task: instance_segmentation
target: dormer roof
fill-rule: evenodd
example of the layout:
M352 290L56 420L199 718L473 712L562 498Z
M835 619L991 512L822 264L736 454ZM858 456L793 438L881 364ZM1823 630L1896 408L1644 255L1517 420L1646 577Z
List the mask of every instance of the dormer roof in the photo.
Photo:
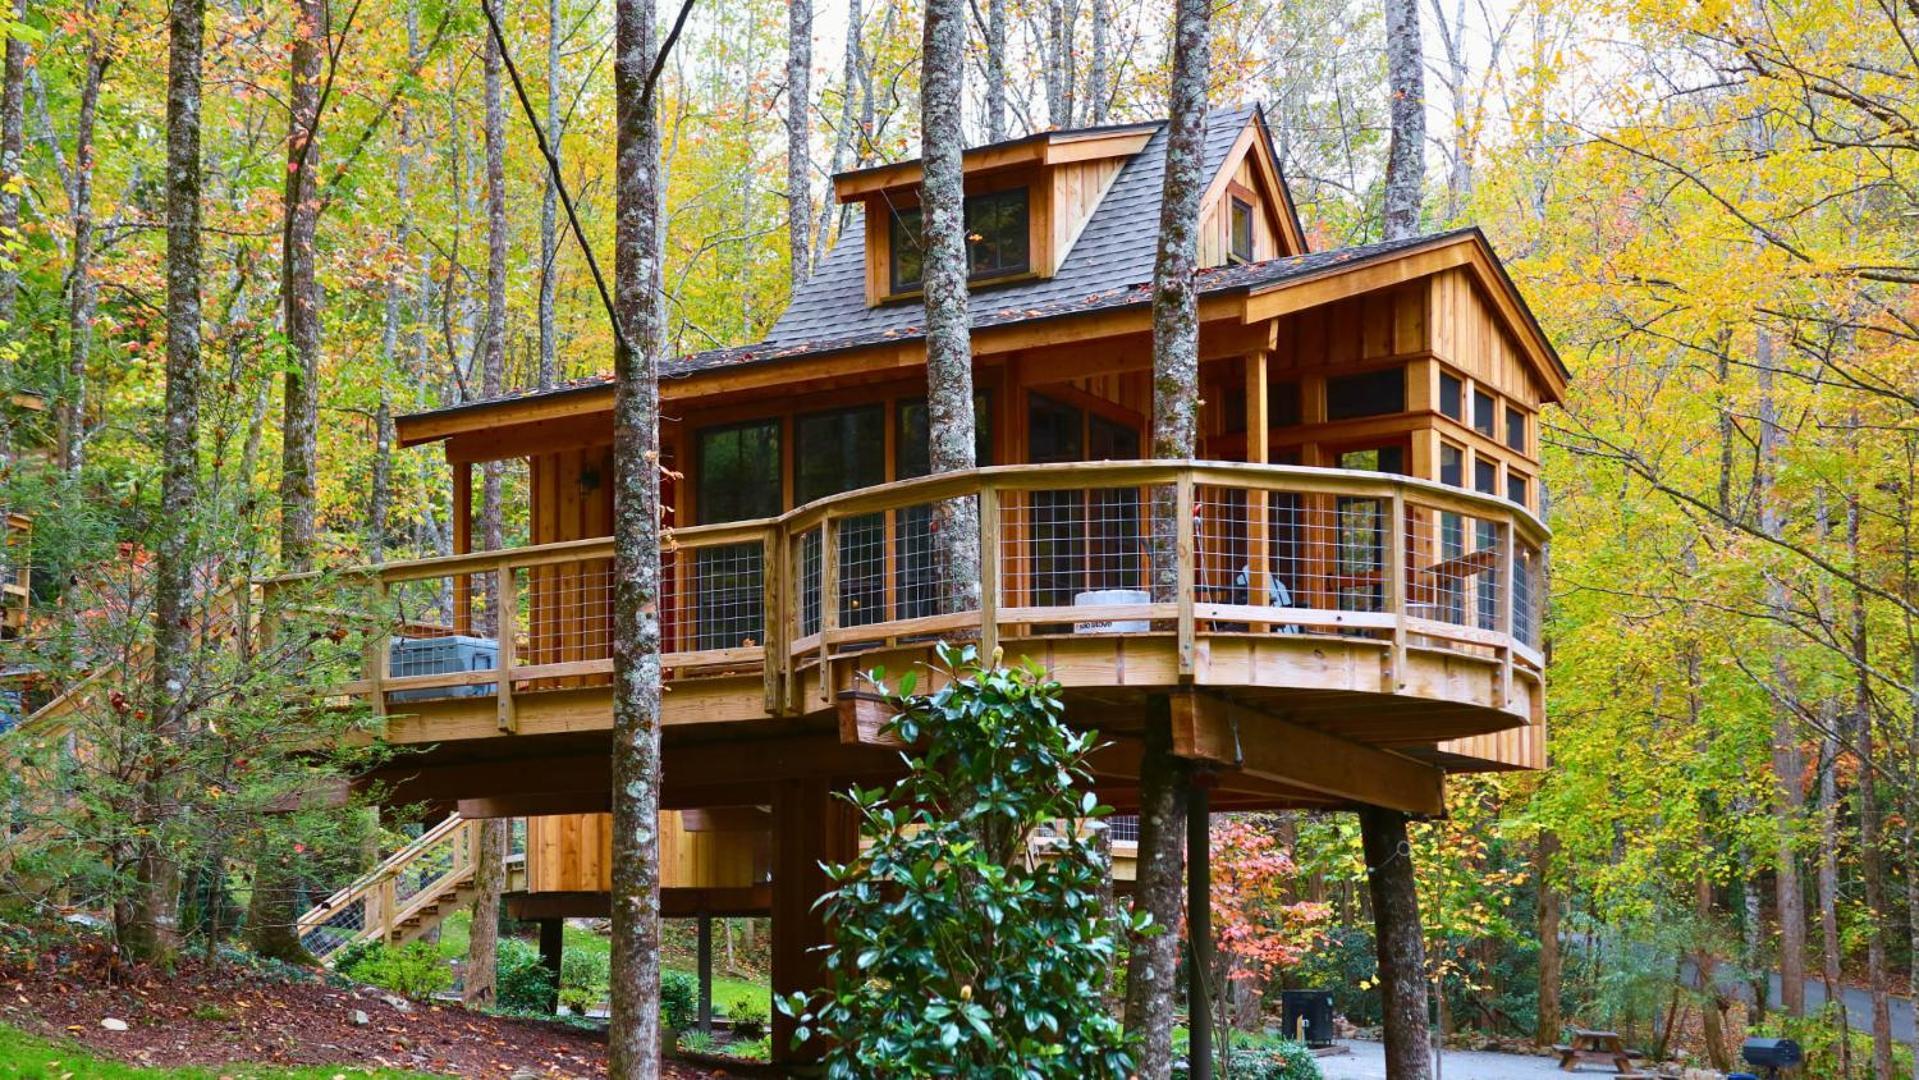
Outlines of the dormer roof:
M1042 308L1152 279L1164 178L1166 127L1164 123L1092 130L1098 133L1147 133L1147 138L1114 179L1052 276L977 289L970 303L974 312L1026 307ZM807 340L904 334L924 320L923 308L917 303L870 304L867 289L867 249L864 217L853 212L838 241L769 332L763 347L775 349ZM1257 105L1214 110L1208 118L1203 172L1210 185L1253 143L1268 165L1283 209L1279 228L1290 236L1287 255L1305 253L1303 233L1277 167L1262 112ZM841 181L902 169L884 187L917 182L919 162L842 175ZM1073 132L1029 137L1010 146L1051 148L1082 134ZM996 144L969 153L995 152L1010 144ZM860 184L860 190L882 190Z

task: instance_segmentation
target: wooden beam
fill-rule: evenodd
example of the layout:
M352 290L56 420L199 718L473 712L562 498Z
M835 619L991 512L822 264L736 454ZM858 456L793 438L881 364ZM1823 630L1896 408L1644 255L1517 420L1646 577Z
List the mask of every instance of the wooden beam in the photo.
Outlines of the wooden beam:
M662 887L661 892L661 916L667 918L693 918L703 914L722 917L765 917L772 912L772 890L769 884L740 887ZM568 892L511 892L504 896L509 913L517 920L532 921L553 918L606 918L610 913L610 893L572 891Z
M1273 781L1333 796L1343 801L1379 806L1425 816L1444 814L1444 771L1394 752L1347 740L1207 693L1191 692L1172 695L1175 754Z
M689 833L716 832L766 832L773 824L770 809L761 805L692 808L684 810L681 816L682 830Z

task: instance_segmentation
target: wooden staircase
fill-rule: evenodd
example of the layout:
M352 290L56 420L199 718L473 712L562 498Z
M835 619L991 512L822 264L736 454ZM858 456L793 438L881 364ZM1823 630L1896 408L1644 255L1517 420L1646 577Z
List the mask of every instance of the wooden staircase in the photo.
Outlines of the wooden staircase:
M465 820L455 813L385 859L380 865L301 916L296 929L310 953L330 967L348 945L367 940L399 945L416 940L471 901L476 887L475 866L480 829L477 822Z

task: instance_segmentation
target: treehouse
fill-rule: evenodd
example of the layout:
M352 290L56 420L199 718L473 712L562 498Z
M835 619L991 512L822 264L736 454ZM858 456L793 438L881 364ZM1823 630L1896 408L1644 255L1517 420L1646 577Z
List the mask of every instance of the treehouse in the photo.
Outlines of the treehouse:
M1157 123L1039 134L964 154L979 469L929 474L917 162L860 170L834 179L848 221L837 244L761 343L679 357L663 371L663 516L671 531L660 602L665 670L663 805L699 820L753 824L751 881L773 917L776 991L816 985L818 860L849 856L857 837L833 790L897 776L900 758L880 734L886 707L863 691L862 671L913 669L941 637L964 636L1042 664L1063 684L1069 716L1113 741L1094 762L1104 798L1123 809L1135 804L1145 710L1170 706L1177 752L1209 767L1217 809L1375 805L1439 815L1446 773L1543 767L1539 415L1563 394L1567 373L1484 237L1474 229L1345 249L1309 251L1259 109L1216 110L1207 127L1200 254L1200 452L1195 460L1146 460L1151 406L1151 288L1167 132ZM439 445L454 474L456 555L378 569L398 630L350 689L383 715L387 739L422 748L381 777L400 799L456 808L463 817L528 816L579 838L565 872L530 879L518 905L548 917L606 910L598 818L609 807L613 386L590 380L401 418L403 446ZM473 474L494 462L525 471L530 544L505 550L475 550ZM935 503L974 501L982 556L977 589L942 579L931 530ZM735 888L691 873L668 889L667 909L699 914L698 888Z

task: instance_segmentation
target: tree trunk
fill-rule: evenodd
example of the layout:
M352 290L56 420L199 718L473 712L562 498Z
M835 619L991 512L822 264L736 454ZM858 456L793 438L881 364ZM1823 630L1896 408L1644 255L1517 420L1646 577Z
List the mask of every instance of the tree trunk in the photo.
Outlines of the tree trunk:
M24 135L24 89L29 45L17 35L7 35L3 73L0 77L0 238L10 241L19 239L21 193L14 180L20 175ZM10 324L15 320L20 268L9 258L0 268L0 324ZM26 0L12 0L11 17L16 22L24 21L27 10Z
M295 0L293 40L290 69L288 160L284 192L282 291L283 320L289 353L285 374L281 492L281 557L286 569L296 572L312 569L316 526L315 485L318 394L317 373L321 341L320 298L315 259L319 160L318 129L326 30L326 0Z
M1798 863L1798 831L1804 811L1805 793L1802 783L1804 756L1796 735L1792 710L1781 702L1773 707L1772 767L1775 784L1774 812L1778 828L1775 874L1780 946L1781 1007L1795 1018L1805 1015L1806 933L1805 895ZM1778 454L1783 440L1773 390L1773 345L1771 335L1762 328L1758 334L1755 349L1759 401L1760 445L1754 479L1761 531L1770 537L1782 534L1782 519L1774 486ZM1771 647L1771 660L1780 693L1787 693L1795 680L1787 659L1785 642L1775 640ZM1790 618L1784 583L1775 576L1768 575L1767 607Z
M93 277L94 222L93 215L94 147L98 97L111 57L103 28L89 30L89 47L79 97L75 130L75 159L70 200L70 217L73 239L69 301L69 340L68 361L58 418L58 452L60 469L71 476L77 476L84 462L87 386L99 286Z
M1394 1080L1429 1080L1432 1076L1432 1056L1428 1020L1428 998L1422 933L1406 815L1378 807L1361 807L1359 814L1375 926L1382 1005L1386 1072Z
M811 0L788 0L787 111L787 177L789 272L792 289L795 293L810 275L811 170L810 133L812 14Z
M153 710L156 749L163 750L185 736L187 722L180 693L191 674L189 625L194 557L192 515L196 501L201 323L200 187L202 70L204 47L204 0L171 0L168 12L166 235L166 300L167 332L165 439L162 448L161 532L155 553L155 610ZM125 926L123 940L137 957L169 964L182 944L178 915L180 870L165 830L175 819L172 777L162 760L149 770L142 789L143 811L156 826L141 842L137 868L139 894L131 926Z
M541 258L537 316L539 340L538 385L540 389L551 389L558 381L556 309L558 237L558 189L551 170L546 175L542 197L540 244ZM545 126L547 142L556 163L561 160L564 135L559 104L561 85L561 0L547 0L547 53Z
M653 0L616 0L615 96L617 111L615 294L615 670L612 781L613 796L612 1013L609 1031L609 1063L612 1080L655 1080L660 1074L660 879L658 827L661 768L660 564L658 371L664 331L661 290L661 135L646 83L656 55Z
M976 464L974 391L968 308L968 261L965 237L962 150L963 69L966 34L964 0L928 0L923 35L921 104L923 181L922 186L923 269L930 469L935 473L973 468ZM971 499L950 499L936 505L932 524L943 611L979 610L980 588L977 502Z
M1092 52L1087 88L1088 117L1093 125L1107 124L1110 107L1110 46L1111 0L1092 0L1091 12L1092 34Z
M988 143L996 143L1006 138L1006 67L1005 63L1006 41L1006 0L988 0L986 24L984 38L985 66L985 99L987 138Z
M1856 791L1868 950L1868 984L1873 1020L1873 1075L1876 1080L1893 1080L1893 1043L1887 969L1886 926L1889 918L1882 847L1882 811L1878 799L1878 784L1866 599L1864 592L1855 587L1851 609L1849 641L1855 673L1855 694L1852 720L1859 768ZM1856 494L1848 499L1847 540L1851 565L1860 566L1860 509ZM1919 868L1908 867L1908 874Z
M500 904L505 887L512 826L511 819L489 818L477 823L479 831L475 854L475 896L473 901L468 953L464 971L463 1000L468 1007L489 1007L496 1003L497 965Z
M1559 846L1557 834L1543 829L1536 842L1533 863L1537 902L1537 932L1539 941L1538 994L1538 1019L1535 1035L1535 1044L1545 1047L1558 1043L1564 1022L1561 1012L1563 989L1563 962L1560 944L1561 900L1552 878L1552 863Z
M1171 1075L1174 1008L1176 1003L1187 798L1191 778L1188 763L1172 755L1170 700L1162 695L1149 698L1140 779L1140 838L1137 851L1134 909L1152 916L1148 933L1131 935L1127 971L1124 1021L1126 1030L1138 1039L1135 1075L1142 1080L1164 1080Z
M504 168L505 126L502 95L503 57L491 34L487 35L483 55L483 78L487 235L487 288L485 318L481 338L481 397L495 399L503 393L506 339L506 289L508 246L508 227ZM491 460L482 466L482 489L479 519L481 537L479 547L484 550L500 550L503 545L502 464ZM490 575L483 579L490 628L496 631L499 624L495 581Z
M845 169L848 156L855 153L855 139L860 139L863 147L864 133L857 131L857 104L855 89L863 79L864 55L861 28L863 21L863 8L861 0L848 0L846 42L843 61L841 112L828 175L837 175ZM823 198L813 231L811 257L814 264L824 255L835 202L834 198Z
M1384 236L1388 241L1410 237L1418 234L1424 180L1425 120L1424 62L1417 0L1386 0L1386 35L1391 129L1386 170L1383 217Z

